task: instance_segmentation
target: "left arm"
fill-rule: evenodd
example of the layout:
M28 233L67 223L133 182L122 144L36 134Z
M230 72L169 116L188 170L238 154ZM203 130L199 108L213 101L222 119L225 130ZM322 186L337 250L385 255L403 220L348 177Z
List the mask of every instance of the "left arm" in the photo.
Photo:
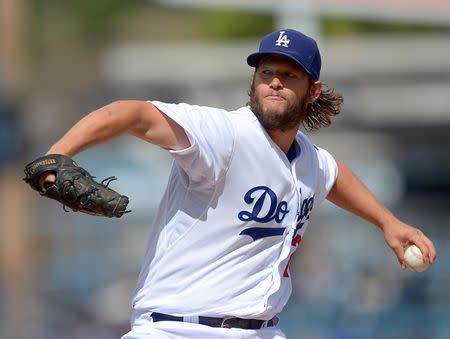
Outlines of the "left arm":
M388 245L395 253L402 268L405 268L404 259L404 246L410 243L416 244L422 252L425 261L433 264L436 258L436 250L431 240L419 229L406 224L398 219L385 207L381 203L356 176L349 168L340 161L337 161L338 169L338 176L334 185L328 194L327 199L336 205L360 217L368 222L377 226L383 231L385 240Z

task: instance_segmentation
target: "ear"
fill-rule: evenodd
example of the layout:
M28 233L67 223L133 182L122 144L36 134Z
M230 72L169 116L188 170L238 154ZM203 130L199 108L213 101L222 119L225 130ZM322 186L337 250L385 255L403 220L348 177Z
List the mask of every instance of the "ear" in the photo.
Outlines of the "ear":
M322 82L319 80L312 82L309 89L309 98L308 103L312 104L313 103L315 102L320 95L321 94L322 86Z

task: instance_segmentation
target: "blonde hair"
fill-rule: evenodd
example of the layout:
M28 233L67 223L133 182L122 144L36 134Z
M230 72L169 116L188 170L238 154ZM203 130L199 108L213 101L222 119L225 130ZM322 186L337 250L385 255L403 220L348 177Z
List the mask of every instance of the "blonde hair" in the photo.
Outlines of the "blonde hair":
M319 129L323 127L327 127L331 125L331 117L335 116L339 114L341 110L341 106L343 102L343 96L333 88L329 88L323 84L321 93L317 99L311 105L310 103L306 109L305 117L302 123L305 129L310 131Z

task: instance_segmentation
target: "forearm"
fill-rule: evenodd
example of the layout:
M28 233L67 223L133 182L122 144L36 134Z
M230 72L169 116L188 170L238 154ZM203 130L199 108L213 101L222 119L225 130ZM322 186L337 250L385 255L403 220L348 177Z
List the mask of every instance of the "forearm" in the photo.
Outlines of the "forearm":
M395 218L391 212L386 208L382 204L356 176L348 167L338 160L338 177L332 189L327 197L328 200L340 207L383 229L384 225L388 224Z
M105 142L113 138L125 133L135 126L139 120L138 111L132 101L117 101L103 107L90 113L79 121L59 140L51 147L47 154L63 154L71 157L84 150L97 144Z

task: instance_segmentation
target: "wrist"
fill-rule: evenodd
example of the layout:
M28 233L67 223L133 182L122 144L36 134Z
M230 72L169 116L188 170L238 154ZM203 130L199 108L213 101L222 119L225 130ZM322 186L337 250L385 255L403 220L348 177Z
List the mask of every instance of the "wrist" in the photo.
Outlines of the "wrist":
M50 148L46 154L46 155L53 154L59 154L64 155L68 157L73 157L75 154L75 152L71 151L68 147L64 147L61 145L57 144L55 144Z
M383 231L384 231L390 226L388 225L392 225L396 219L396 218L392 213L388 212L385 216L383 216L377 224L378 227Z

